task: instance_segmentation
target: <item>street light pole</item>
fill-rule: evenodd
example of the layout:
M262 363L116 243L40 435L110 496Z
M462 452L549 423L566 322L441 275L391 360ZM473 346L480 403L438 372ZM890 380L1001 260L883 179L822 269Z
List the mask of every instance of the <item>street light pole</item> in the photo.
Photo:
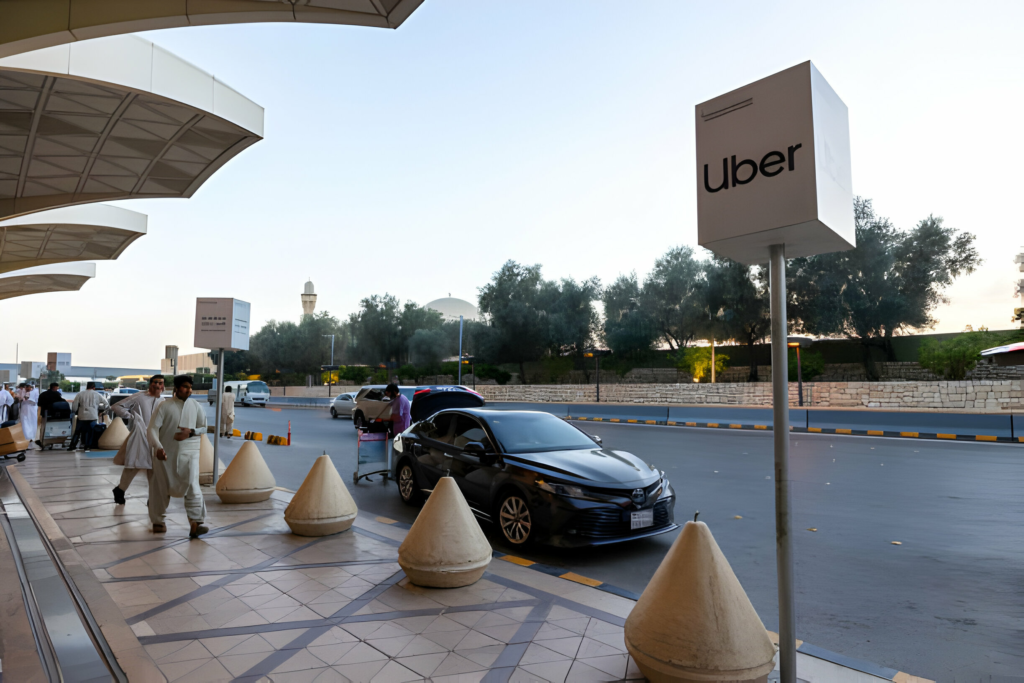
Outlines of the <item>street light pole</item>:
M804 404L802 388L802 376L801 359L800 346L796 346L797 367L798 373L798 404L801 408Z
M321 335L324 337L331 337L331 360L330 365L334 367L334 347L335 337L334 333L329 335ZM329 381L328 386L329 388L328 393L328 397L331 398L331 388L333 376L333 370L328 370L328 377Z
M785 249L783 244L770 245L770 295L772 375L776 526L777 571L779 602L779 638L780 683L796 683L796 662L795 617L793 586L794 560L792 552L792 528L790 515L789 458L788 351L786 298Z
M461 378L463 339L463 316L460 315L459 347L458 358L459 358L458 367L458 374L457 385L461 385Z

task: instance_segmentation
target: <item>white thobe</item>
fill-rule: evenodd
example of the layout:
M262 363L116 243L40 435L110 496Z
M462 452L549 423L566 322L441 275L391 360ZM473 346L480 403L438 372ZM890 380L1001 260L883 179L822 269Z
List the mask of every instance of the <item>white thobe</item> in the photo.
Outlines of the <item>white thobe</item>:
M0 388L0 422L7 421L10 408L14 404L14 399L10 392L4 389Z
M149 425L158 405L162 403L164 399L159 396L152 396L147 393L140 392L130 397L117 403L112 408L115 414L126 421L130 420L130 433L126 441L125 456L125 467L135 469L152 469L152 453L147 435Z
M148 442L153 449L165 449L167 458L163 461L154 458L152 462L152 475L150 479L149 512L152 523L162 523L170 497L183 497L189 521L204 522L206 512L205 503L199 482L199 467L201 435L206 432L207 420L205 412L198 402L192 399L184 401L173 397L163 401L156 409L149 423L147 434ZM197 435L181 441L174 440L174 436L182 427L195 430Z
M38 424L38 415L37 404L39 396L39 390L34 388L29 391L24 392L24 398L21 406L20 419L22 431L26 439L31 442L36 440L36 436Z
M234 392L226 392L222 395L221 418L221 426L220 431L221 435L230 436L232 432L235 415L234 396Z

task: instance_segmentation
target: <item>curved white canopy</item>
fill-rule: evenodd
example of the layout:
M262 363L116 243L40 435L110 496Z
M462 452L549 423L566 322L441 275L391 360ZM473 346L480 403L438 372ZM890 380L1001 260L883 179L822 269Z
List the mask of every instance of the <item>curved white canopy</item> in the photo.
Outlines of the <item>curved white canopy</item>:
M77 291L90 279L95 277L96 271L95 263L87 262L38 266L0 275L0 300L33 294L64 291Z
M424 0L28 0L3 3L3 20L0 24L0 57L71 42L140 31L201 25L261 22L289 22L335 24L388 28L398 28Z
M90 260L115 260L135 240L146 234L148 217L144 214L105 204L91 204L43 211L17 218L0 221L0 273L42 265Z
M137 35L116 37L44 49L0 60L0 219L50 208L115 199L191 196L215 171L248 146L263 138L263 109L208 74Z

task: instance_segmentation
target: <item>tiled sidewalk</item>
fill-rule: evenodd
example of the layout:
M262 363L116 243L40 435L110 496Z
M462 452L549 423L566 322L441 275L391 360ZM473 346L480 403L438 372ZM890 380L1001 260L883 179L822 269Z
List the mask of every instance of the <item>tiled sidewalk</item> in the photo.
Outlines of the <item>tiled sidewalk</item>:
M130 678L175 681L261 681L286 682L367 681L395 683L426 679L445 682L621 680L642 678L624 649L622 627L633 601L497 560L479 583L460 589L423 589L410 584L397 565L397 547L406 531L362 517L351 531L329 537L305 538L290 534L282 516L290 494L279 492L265 503L224 506L212 491L207 492L210 533L198 541L188 541L181 501L172 501L166 537L152 535L145 509L146 481L140 476L132 485L127 506L115 507L110 492L121 472L106 459L85 459L62 453L44 453L17 467L114 603L155 666L137 668Z
M181 500L172 500L166 534L153 535L146 510L147 482L141 475L130 487L127 506L115 506L111 492L122 471L107 457L88 458L63 452L36 452L25 462L7 468L84 598L123 670L132 683L233 681L259 683L355 682L392 683L421 680L457 683L524 681L550 682L642 680L642 676L624 648L623 625L635 601L508 561L495 559L481 581L460 589L424 589L410 584L397 564L397 550L407 530L361 512L351 531L312 539L292 535L282 517L292 493L279 489L267 502L224 506L210 487L206 487L209 534L190 542ZM864 683L925 681L902 673L867 674L882 667L847 668L824 650L813 657L798 651L799 678L809 683Z

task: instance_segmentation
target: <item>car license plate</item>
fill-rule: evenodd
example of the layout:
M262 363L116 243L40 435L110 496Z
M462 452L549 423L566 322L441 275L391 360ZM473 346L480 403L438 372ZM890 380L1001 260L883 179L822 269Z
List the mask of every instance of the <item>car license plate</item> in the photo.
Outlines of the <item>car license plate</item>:
M631 513L631 530L639 529L653 526L654 520L654 513L653 509L636 511Z

